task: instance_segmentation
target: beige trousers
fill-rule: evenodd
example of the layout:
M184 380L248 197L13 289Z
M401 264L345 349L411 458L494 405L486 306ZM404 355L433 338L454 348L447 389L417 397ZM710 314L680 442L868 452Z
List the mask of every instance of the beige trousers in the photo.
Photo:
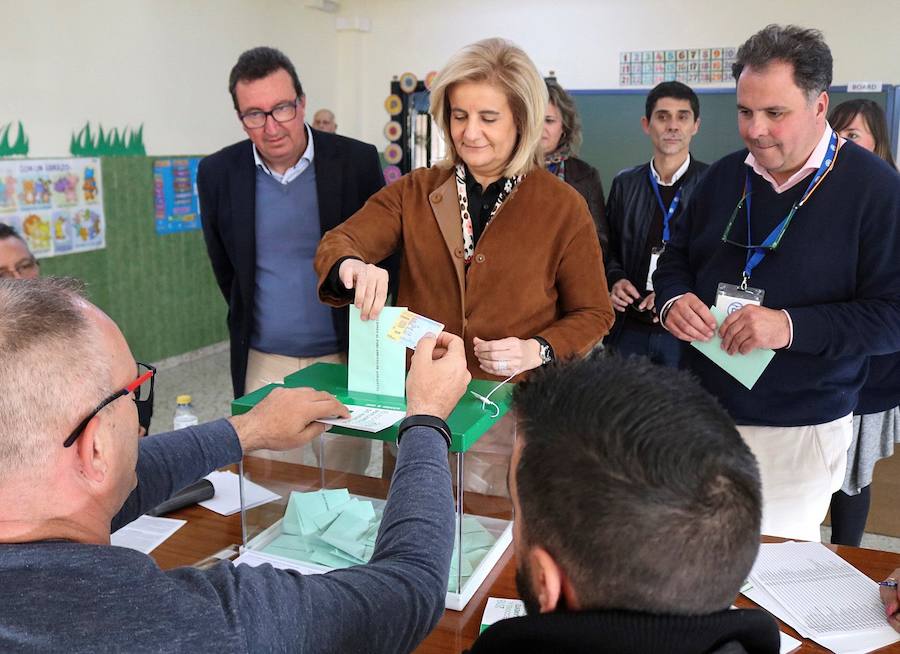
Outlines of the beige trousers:
M292 373L319 362L346 364L346 354L340 353L318 357L295 357L266 353L250 349L245 380L245 392L249 393L270 383L279 382ZM359 474L363 474L369 465L372 443L370 439L324 434L325 465L328 469ZM254 456L296 463L316 464L320 462L319 442L299 448L281 452L269 450L261 450L254 452Z
M762 534L811 541L821 541L820 526L826 515L832 494L840 488L845 474L847 451L852 439L852 414L830 422L811 426L775 427L738 426L739 432L756 457L760 468L763 496L763 511Z

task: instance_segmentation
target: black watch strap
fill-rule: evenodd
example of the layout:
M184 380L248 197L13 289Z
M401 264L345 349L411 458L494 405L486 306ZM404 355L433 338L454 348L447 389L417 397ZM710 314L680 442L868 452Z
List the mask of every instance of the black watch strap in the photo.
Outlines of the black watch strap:
M540 346L540 352L543 365L552 362L556 358L552 347L547 340L539 336L531 337L538 342Z
M427 415L413 415L407 417L400 423L398 432L397 441L398 448L403 435L406 431L414 427L429 427L439 432L446 442L449 451L452 441L452 433L445 421L435 416Z

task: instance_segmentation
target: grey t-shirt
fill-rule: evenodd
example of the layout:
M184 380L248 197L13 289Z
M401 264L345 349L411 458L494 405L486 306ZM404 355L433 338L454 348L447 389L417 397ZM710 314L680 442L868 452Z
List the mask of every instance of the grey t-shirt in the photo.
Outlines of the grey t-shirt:
M139 652L409 652L432 630L442 615L453 543L454 509L445 441L436 431L421 426L405 433L375 549L370 563L322 575L305 576L266 565L254 568L223 562L206 571L187 567L163 572L150 557L126 548L61 541L0 544L0 585L5 599L0 604L0 651L95 652L116 651ZM220 421L142 439L137 468L139 484L113 522L115 530L215 468L239 461L242 450L229 422Z

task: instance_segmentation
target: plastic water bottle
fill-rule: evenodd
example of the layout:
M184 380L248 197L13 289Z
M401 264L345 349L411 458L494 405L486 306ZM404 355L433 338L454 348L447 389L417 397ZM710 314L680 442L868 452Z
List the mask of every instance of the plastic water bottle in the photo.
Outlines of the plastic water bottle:
M176 430L186 427L197 425L199 421L193 410L192 403L192 396L186 395L179 395L176 400L177 404L174 416L174 423L173 428Z

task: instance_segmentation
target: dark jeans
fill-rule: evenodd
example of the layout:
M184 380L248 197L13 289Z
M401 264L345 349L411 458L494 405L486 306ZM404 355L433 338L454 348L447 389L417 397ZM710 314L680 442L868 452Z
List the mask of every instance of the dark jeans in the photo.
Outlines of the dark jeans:
M832 544L845 545L859 547L864 532L870 505L870 486L866 486L856 495L849 495L840 490L833 494L831 504Z
M682 350L682 342L666 331L633 329L626 322L613 336L609 342L610 348L621 356L626 357L633 355L648 357L652 363L678 369L681 358Z

